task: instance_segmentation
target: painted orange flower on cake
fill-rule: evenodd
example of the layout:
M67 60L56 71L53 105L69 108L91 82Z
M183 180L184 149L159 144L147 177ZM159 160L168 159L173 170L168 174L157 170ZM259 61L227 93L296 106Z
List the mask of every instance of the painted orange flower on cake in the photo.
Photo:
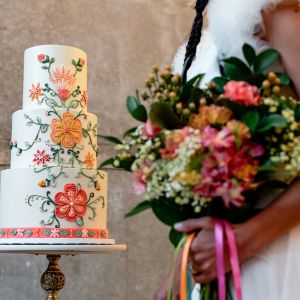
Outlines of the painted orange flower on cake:
M58 119L57 118L52 120L51 125L52 132L51 133L51 139L53 143L57 144L61 144L62 147L69 148L73 148L74 146L75 145L80 143L82 138L82 125L80 120L79 119L75 119L73 114L69 112L65 112L62 117L62 120Z
M88 168L92 168L94 167L95 159L94 155L89 152L88 153L85 158L85 163L87 167Z
M64 187L64 192L60 192L56 194L54 200L56 204L55 213L57 217L66 219L67 221L74 222L77 218L81 218L85 215L87 208L87 195L85 191L81 189L78 190L75 184L66 184Z
M41 86L39 82L36 86L33 84L32 83L32 88L28 91L30 92L29 97L30 97L32 101L37 100L38 100L41 95L42 97L42 93L43 91Z
M61 100L66 101L69 96L75 83L76 79L71 71L72 70L66 69L63 65L60 70L57 66L50 77L51 82L56 86L56 89Z

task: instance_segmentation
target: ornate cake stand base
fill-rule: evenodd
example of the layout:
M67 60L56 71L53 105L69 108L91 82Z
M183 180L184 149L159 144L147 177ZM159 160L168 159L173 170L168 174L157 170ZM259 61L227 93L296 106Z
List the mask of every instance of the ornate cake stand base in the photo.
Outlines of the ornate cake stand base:
M58 291L62 289L64 287L65 283L65 276L61 270L59 266L59 261L61 257L60 255L47 255L47 258L49 262L47 270L42 274L41 279L41 285L43 289L47 292L47 295L46 300L59 300L58 293Z
M127 249L126 245L76 245L72 244L56 245L47 245L19 244L21 245L11 244L12 245L6 244L7 245L0 244L0 253L27 254L46 255L49 262L47 269L41 276L41 286L47 292L46 300L59 300L58 292L64 287L65 283L65 276L61 270L59 266L59 261L62 255L73 255L71 256L82 254L96 254L111 253L117 251L124 251Z

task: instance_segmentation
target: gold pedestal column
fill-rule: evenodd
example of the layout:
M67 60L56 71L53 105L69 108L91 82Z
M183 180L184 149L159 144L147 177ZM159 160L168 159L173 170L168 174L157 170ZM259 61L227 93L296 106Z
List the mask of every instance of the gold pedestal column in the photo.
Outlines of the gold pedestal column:
M65 277L59 266L59 261L61 257L60 255L47 255L47 258L49 262L47 270L42 274L41 279L41 285L43 289L47 292L46 300L59 300L58 293L58 291L62 289L64 287L65 283Z

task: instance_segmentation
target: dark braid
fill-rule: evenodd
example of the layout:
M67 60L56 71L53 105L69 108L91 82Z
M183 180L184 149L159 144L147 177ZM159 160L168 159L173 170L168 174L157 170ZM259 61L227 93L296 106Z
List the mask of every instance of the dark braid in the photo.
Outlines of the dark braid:
M187 78L187 73L189 69L191 66L196 54L197 47L200 42L202 34L203 20L203 13L209 1L210 0L197 0L195 8L196 12L196 15L194 20L193 25L188 42L186 48L186 52L185 56L184 63L182 78L182 82L185 83Z

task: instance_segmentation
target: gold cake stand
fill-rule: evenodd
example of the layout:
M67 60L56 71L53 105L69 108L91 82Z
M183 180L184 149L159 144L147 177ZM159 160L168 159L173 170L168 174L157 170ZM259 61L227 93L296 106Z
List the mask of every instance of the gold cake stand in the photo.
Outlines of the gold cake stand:
M125 245L101 245L91 244L89 245L71 244L51 245L23 244L9 244L5 245L0 245L0 253L25 254L46 255L49 263L47 269L41 276L40 282L42 287L46 293L46 300L59 300L58 292L64 287L65 283L65 276L61 269L60 270L59 261L62 255L71 255L73 256L83 254L97 254L112 253L118 251L125 251L128 247Z

